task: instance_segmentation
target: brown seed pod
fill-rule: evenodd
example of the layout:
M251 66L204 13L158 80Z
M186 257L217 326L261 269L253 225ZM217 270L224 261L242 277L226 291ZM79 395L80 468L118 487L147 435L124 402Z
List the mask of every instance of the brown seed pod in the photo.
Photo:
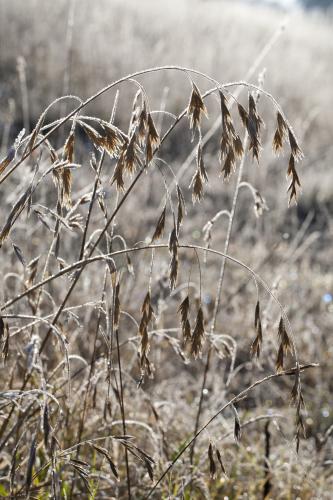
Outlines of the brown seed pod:
M197 168L199 171L201 176L204 183L207 183L208 181L208 177L206 169L203 158L203 154L201 145L199 144L197 152Z
M301 185L295 166L295 159L292 153L289 160L287 174L291 179L291 181L287 191L289 192L289 205L290 205L293 199L297 202L298 192Z
M62 198L64 206L68 209L72 206L71 194L72 182L72 173L70 168L63 167L60 171L61 180L62 186Z
M180 305L177 312L179 312L181 316L181 323L184 324L188 318L189 311L190 305L189 300L189 296L187 295Z
M216 448L216 455L222 471L224 475L225 474L226 476L226 471L223 463L220 451Z
M278 332L278 336L283 347L285 351L286 352L291 351L291 343L288 334L286 330L284 321L282 317L281 318L279 323Z
M105 122L103 122L104 137L102 139L102 144L101 142L103 148L111 158L118 158L125 140L121 133L119 129Z
M147 141L149 141L154 148L158 147L158 146L160 142L160 138L155 126L153 119L150 113L148 115L147 125L148 129Z
M204 330L204 319L202 307L200 306L197 313L196 321L193 332L192 337L191 353L195 359L201 354L205 331Z
M291 151L292 156L294 157L295 161L298 161L302 159L303 157L304 156L302 151L298 144L295 136L292 130L289 127L288 132L288 134Z
M165 225L166 209L166 205L164 205L164 207L160 216L157 223L153 236L151 241L154 242L154 241L159 239L163 236L164 232Z
M220 174L221 175L223 175L223 179L224 181L228 181L229 180L232 173L235 169L236 163L235 153L233 147L229 146L228 152L222 168Z
M177 280L178 274L178 253L176 249L175 251L173 251L170 263L169 270L169 277L170 289L172 290L175 288Z
M244 127L247 129L248 125L248 114L244 107L240 104L238 102L238 111L242 122Z
M146 106L146 104L144 101L143 107L141 111L139 116L138 135L138 141L141 147L142 146L143 146L145 142L146 138L146 134L148 122L148 118Z
M233 148L237 159L241 159L244 153L243 145L241 139L239 135L235 135L237 136L233 139Z
M71 131L64 145L63 152L64 157L67 161L69 163L73 163L74 161L74 135L74 130L71 130Z
M190 99L187 110L187 115L190 121L190 129L193 130L200 129L201 119L202 121L202 115L208 116L207 110L202 98L199 90L197 86L192 82L192 91Z
M208 454L210 470L210 477L213 479L215 479L216 475L216 466L214 458L213 447L211 443L210 442L208 449Z
M273 140L273 150L275 154L277 154L282 150L283 146L283 139L280 133L279 129L276 129Z
M134 173L138 165L140 165L139 152L139 148L136 142L136 133L134 132L131 137L128 143L126 148L124 150L124 170L130 174Z
M177 184L177 221L176 225L177 235L179 234L180 227L182 223L184 217L184 213L186 213L186 209L184 197L181 190L179 186Z
M191 180L190 187L192 187L192 200L194 204L197 200L198 202L202 199L203 195L203 182L201 174L199 169L197 169Z
M114 182L116 185L116 187L118 191L124 191L125 185L123 176L124 176L125 165L124 160L124 151L120 156L115 167L113 175L111 179L111 186Z
M231 406L231 407L234 413L235 420L234 421L234 435L235 441L239 443L241 438L241 425L238 413L234 405Z

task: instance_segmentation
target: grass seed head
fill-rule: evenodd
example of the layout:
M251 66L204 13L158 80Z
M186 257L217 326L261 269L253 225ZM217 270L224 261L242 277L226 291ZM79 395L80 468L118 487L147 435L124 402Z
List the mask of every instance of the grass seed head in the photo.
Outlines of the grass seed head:
M244 153L243 145L241 139L239 135L235 135L237 136L233 139L233 148L237 159L241 159Z
M147 127L148 125L148 133L147 140L151 143L152 147L157 148L160 143L160 138L155 126L153 119L150 113L148 115Z
M134 173L138 165L140 165L139 151L139 147L136 141L136 134L134 131L124 152L124 168L126 173L127 171L130 175Z
M115 183L118 191L124 191L125 188L124 177L125 164L124 159L124 150L123 152L120 156L116 164L113 175L111 179L111 184Z
M302 151L298 144L295 136L292 130L289 127L288 132L289 142L291 150L291 153L295 160L296 161L298 161L302 159L303 157L304 156Z
M179 186L177 184L177 221L176 225L177 235L179 234L180 227L183 221L184 217L184 212L186 212L185 203L185 201L181 190Z
M201 354L203 343L205 331L204 330L204 320L203 311L201 306L200 305L197 314L196 321L193 332L192 337L191 353L195 359L199 357Z
M73 163L74 161L74 135L74 131L72 130L69 135L65 143L64 148L64 157L68 163Z
M293 199L297 202L299 187L300 189L301 185L295 166L295 158L293 154L291 153L288 166L287 175L292 179L288 188L289 196L289 205L290 205Z
M210 471L210 475L211 479L215 479L216 475L216 466L214 458L213 447L211 443L209 443L208 451L209 465Z
M104 132L104 136L101 142L102 146L107 153L111 158L118 158L120 154L122 147L124 143L124 139L120 132L117 128L112 126L108 124L109 125L103 124Z
M143 107L140 113L139 119L138 130L138 141L141 147L145 144L148 121L148 116L147 111L146 104L144 101Z
M190 99L187 110L187 116L189 117L191 130L199 130L200 128L202 117L204 114L207 118L208 116L207 110L202 98L199 90L197 86L192 82L192 91Z
M165 205L159 218L157 224L152 238L152 242L159 239L163 236L164 232L165 225L166 209L166 205Z
M192 199L193 203L198 202L203 198L203 192L204 194L203 187L203 182L200 170L198 169L197 169L194 174L190 184L190 188L192 185Z
M229 146L228 152L221 170L220 175L223 175L223 179L224 181L228 181L230 179L231 175L235 169L236 165L236 159L234 150L232 146Z

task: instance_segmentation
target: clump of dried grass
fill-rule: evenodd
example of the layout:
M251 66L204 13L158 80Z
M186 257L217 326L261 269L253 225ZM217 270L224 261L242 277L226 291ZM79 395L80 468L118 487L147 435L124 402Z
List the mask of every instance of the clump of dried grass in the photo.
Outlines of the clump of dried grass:
M163 485L163 479L191 446L192 461L196 440L220 414L229 409L233 412L235 442L241 441L242 425L240 416L234 405L240 403L256 386L283 376L295 378L292 397L296 406L296 429L297 449L304 427L301 373L311 365L301 366L287 314L273 292L253 269L229 254L181 240L181 229L186 220L185 196L178 183L174 197L165 182L165 200L151 239L128 248L125 236L116 232L118 224L131 225L136 223L135 210L130 221L122 219L121 212L137 184L145 181L158 164L163 145L185 116L189 117L189 128L196 151L196 164L190 185L193 203L204 200L204 184L209 184L202 139L202 117L208 117L205 99L215 93L218 98L221 123L220 154L222 180L228 180L240 166L236 189L238 194L245 159L250 155L259 164L262 146L261 133L263 121L258 109L258 96L266 97L277 114L277 126L273 139L273 152L280 153L288 136L290 151L290 159L287 172L290 177L289 202L297 199L300 183L295 164L303 155L285 114L273 98L259 86L241 83L248 92L248 109L243 107L232 92L233 85L223 85L197 71L179 67L164 67L138 72L109 85L79 105L53 125L47 125L45 111L33 131L14 145L15 154L10 153L1 161L2 184L39 154L32 181L8 214L0 234L0 241L5 249L22 214L37 210L43 220L47 251L42 275L38 268L39 257L25 265L24 251L16 245L12 248L25 268L24 289L12 294L10 289L5 293L8 297L1 307L0 334L4 362L11 365L15 349L10 338L22 334L22 347L28 338L27 361L18 374L13 364L3 397L5 401L0 430L0 447L8 452L5 480L11 495L31 494L44 490L59 499L64 493L62 483L67 485L66 494L73 498L85 490L96 496L99 490L122 498L149 497ZM219 309L219 298L226 261L232 262L249 274L257 290L254 327L256 336L250 349L251 355L261 360L265 333L262 322L259 289L268 294L279 311L278 344L276 372L255 381L232 397L200 427L201 400L194 431L171 459L160 418L149 397L149 383L145 384L145 375L152 379L161 369L152 360L156 341L167 342L185 363L192 362L208 351L208 361L215 350L222 359L231 359L229 379L233 376L235 349L230 348L230 339L225 336L220 349L213 333ZM180 71L191 78L189 103L164 132L155 125L146 90L133 79L158 71ZM81 116L82 110L101 95L121 85L135 81L139 88L134 98L127 134L113 124L116 101L110 124L96 117ZM199 252L222 258L223 266L213 316L208 315L202 300L202 282ZM133 268L130 253L140 261L141 254L152 251L149 281L139 292L142 305L119 301ZM81 163L75 163L78 126L84 131L94 153L91 160L92 182L85 194L75 193L76 175ZM199 293L191 293L189 275L186 295L177 307L172 301L165 307L167 297L177 296L180 276L185 279L184 255L194 251L196 258L192 267L199 269ZM169 265L164 274L170 288L159 301L153 295L151 285L154 274L155 253L169 251ZM149 400L156 423L135 421L134 391L140 391L143 403ZM86 328L87 357L75 353L70 331L77 324ZM228 469L217 447L210 442L208 448L209 471L212 479L217 476L216 458L224 475ZM72 363L75 359L89 367L89 377L74 395ZM86 279L99 281L99 296L84 304L80 295L80 283ZM49 174L53 177L57 191L38 206L38 188L47 183ZM68 124L70 129L63 145L57 149L51 142L56 131ZM163 324L163 307L170 308L169 317L180 315L173 327ZM215 86L203 93L192 79L196 75ZM197 488L203 478L191 470L188 478L190 490ZM64 292L57 296L54 289L62 276L68 276ZM80 244L67 254L63 249L71 245L70 235L75 233ZM85 420L94 417L101 427L85 430ZM157 453L155 433L162 439L165 455ZM85 323L80 311L93 307L89 322ZM233 117L230 101L236 101L240 119ZM112 193L112 204L100 193L107 187ZM263 210L264 200L260 194L255 194L255 201ZM138 430L140 426L151 434L148 442ZM8 325L13 319L31 322L18 329L18 322ZM210 243L214 217L209 226L206 241ZM201 396L204 392L209 365L207 361ZM105 475L105 461L111 470L112 479ZM120 426L121 434L112 431L112 424ZM89 269L97 262L96 277ZM168 240L156 245L168 231ZM85 389L83 413L80 398ZM74 429L63 430L65 421ZM45 213L51 217L51 223L44 221ZM232 224L235 206L228 217ZM139 388L133 388L133 378L137 380ZM25 296L30 313L26 315ZM98 474L92 475L92 463ZM133 425L133 436L127 431ZM145 444L154 450L146 452ZM19 449L20 465L16 464ZM288 368L284 368L289 353ZM164 461L170 464L163 470Z

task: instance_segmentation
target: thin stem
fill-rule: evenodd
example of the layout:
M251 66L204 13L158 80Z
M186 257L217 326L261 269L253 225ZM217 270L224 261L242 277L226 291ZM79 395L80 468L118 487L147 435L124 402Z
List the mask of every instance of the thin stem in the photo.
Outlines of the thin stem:
M119 342L119 336L118 325L115 330L116 344L117 348L118 368L119 372L120 392L120 406L121 410L122 422L123 434L125 435L127 434L126 427L125 409L124 402L124 393L123 386L122 371L120 351ZM131 488L130 475L128 455L128 451L125 446L125 459L126 467L127 481L127 485L128 499L131 500Z
M91 263L103 260L107 260L116 256L128 253L134 253L140 251L144 251L148 249L167 249L169 244L153 244L139 247L128 248L115 251L109 254L103 254L86 258L81 261L76 262L66 267L39 283L38 283L27 290L20 295L12 299L1 307L0 310L4 310L41 286L54 280L72 271L77 267L82 268ZM263 278L256 272L242 261L215 249L203 247L198 245L180 243L178 246L179 249L199 250L205 252L224 258L238 265L244 269L249 273L256 283L260 284L273 299L278 306L285 322L293 341L294 339L292 329L288 318L282 305ZM294 352L295 358L297 353L297 352L295 347Z
M81 441L84 428L84 424L87 410L88 406L88 398L92 382L92 378L94 373L96 357L97 343L98 334L100 326L101 319L102 313L100 309L99 312L95 332L94 339L93 348L90 365L88 378L87 379L87 386L85 392L83 405L82 414L79 425L77 436L77 441L79 442ZM105 298L106 283L107 271L105 272L103 288L101 299L102 304ZM76 452L76 459L78 459L80 451L80 446L78 446ZM71 496L73 496L74 490L74 480L72 483Z

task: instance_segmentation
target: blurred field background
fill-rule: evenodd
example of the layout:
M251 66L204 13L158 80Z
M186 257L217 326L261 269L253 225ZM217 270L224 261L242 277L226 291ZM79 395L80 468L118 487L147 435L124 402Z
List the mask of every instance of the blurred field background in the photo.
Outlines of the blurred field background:
M333 238L332 225L333 203L333 11L278 8L262 3L215 0L124 1L108 0L88 1L0 0L0 131L1 159L23 127L30 134L44 108L56 98L69 93L85 99L112 81L138 70L155 66L176 65L197 69L223 83L246 80L257 85L259 79L284 109L300 141L305 157L299 169L303 192L297 203L288 207L286 172L287 156L272 157L271 135L275 117L265 99L258 102L266 125L260 167L247 158L244 177L265 199L268 209L257 219L250 191L241 189L228 253L259 272L286 307L294 332L301 363L319 362L321 366L302 375L308 440L302 440L299 455L293 450L293 410L289 401L289 382L280 381L262 388L238 407L242 422L259 416L259 421L244 428L241 443L235 446L231 437L221 438L233 428L233 413L216 421L198 441L196 481L190 492L180 488L186 479L186 458L154 498L262 498L264 483L265 429L261 416L278 415L271 419L270 473L272 489L266 498L297 499L330 499L332 494L333 358ZM150 433L162 436L163 460L169 461L193 431L205 359L185 364L167 343L160 342L150 354L156 369L155 378L136 391L137 370L129 368L128 390L134 406L128 407L128 421L138 421L154 430L140 429L143 444L150 448ZM216 330L233 338L237 345L236 372L230 387L224 387L231 360L215 360L207 379L201 419L204 423L224 400L273 368L273 333L277 313L267 297L263 299L264 323L268 338L259 366L250 360L249 349L253 336L254 292L242 270L227 264ZM217 178L219 133L213 134L204 149L210 182L203 203L192 206L189 186L193 173L191 136L184 121L163 147L163 156L173 168L186 195L189 216L181 239L204 246L202 227L220 210L231 207L235 176L227 184ZM163 184L156 172L134 190L115 226L130 247L152 235L162 204ZM188 104L189 84L184 76L170 71L139 78L148 93L152 110L164 108L177 115ZM21 249L27 262L48 251L35 215L21 217L11 235L11 241ZM151 290L156 302L165 301L161 311L164 327L172 327L177 305L164 284L169 260L158 257ZM134 262L136 279L129 277L124 286L124 305L135 316L149 277L149 254ZM87 333L95 324L94 311L87 308L80 319L81 328L63 320L64 329L70 325L70 351L88 359L92 352ZM25 164L0 186L1 226L32 172ZM11 282L11 273L21 274L21 265L8 243L1 248L2 303L19 293L21 284ZM8 365L12 367L17 355L18 367L9 383L6 365L1 370L1 389L19 388L29 335L28 331L21 337L14 335ZM82 133L76 145L77 159L88 173L74 177L73 193L81 197L92 178L88 168L91 148ZM66 414L68 429L61 446L75 444L77 420L82 412L81 399L85 385L73 380L77 392ZM205 313L208 319L212 311L219 265L209 260L202 264ZM97 271L84 278L72 305L99 301L102 277ZM210 439L222 444L228 477L221 474L211 481L208 474L207 448ZM115 124L126 131L136 88L128 84L121 86ZM89 408L83 435L87 438L118 425L103 420L102 408ZM85 113L109 120L115 94L113 90L94 102ZM227 225L222 218L214 228L211 247L223 251ZM71 263L71 252L80 245L77 232L62 243L62 258ZM218 116L214 99L207 101L210 120L203 121L203 134L207 133ZM126 492L112 486L95 498L126 498ZM53 107L47 119L57 119L72 109L68 103ZM132 471L139 498L150 479ZM0 472L6 497L9 454L5 452ZM68 285L65 280L52 288L53 300L58 303ZM51 186L45 186L33 202L52 199ZM184 265L181 283L186 283L191 264L190 258ZM200 76L194 78L202 93L210 87ZM61 498L70 498L70 486L64 482ZM66 136L60 130L53 143L59 147ZM113 191L106 187L106 202L113 206ZM11 321L10 333L22 326L22 321ZM48 350L50 366L60 361ZM246 104L247 94L242 89L238 99ZM136 360L133 354L125 359L132 368ZM137 426L129 424L128 434L136 435ZM16 477L24 476L24 459ZM128 337L135 335L128 321ZM157 126L166 127L166 117Z

